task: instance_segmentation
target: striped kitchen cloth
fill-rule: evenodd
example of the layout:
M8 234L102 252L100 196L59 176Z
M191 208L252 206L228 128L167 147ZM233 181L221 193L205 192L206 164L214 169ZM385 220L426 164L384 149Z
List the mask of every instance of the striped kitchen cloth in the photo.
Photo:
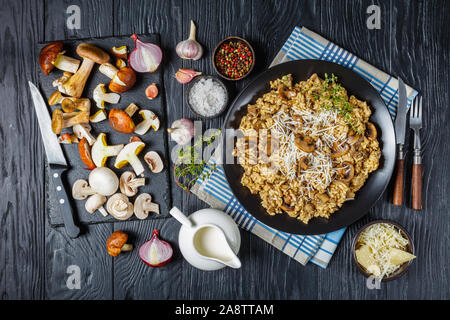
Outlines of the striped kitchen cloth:
M306 236L291 234L276 230L260 222L244 209L233 195L224 175L223 168L219 165L212 171L213 165L221 161L221 150L220 145L204 169L204 173L213 171L208 178L197 180L191 191L212 207L222 210L231 216L240 227L256 235L304 265L310 261L321 267L326 268L333 254L345 231L345 228L327 234ZM305 28L296 27L280 51L276 56L270 67L287 61L305 59L314 59L330 61L343 65L353 70L369 81L378 91L388 107L391 117L395 118L398 101L398 80L370 65L347 51L332 43L315 33ZM408 103L409 105L417 94L417 90L407 87Z

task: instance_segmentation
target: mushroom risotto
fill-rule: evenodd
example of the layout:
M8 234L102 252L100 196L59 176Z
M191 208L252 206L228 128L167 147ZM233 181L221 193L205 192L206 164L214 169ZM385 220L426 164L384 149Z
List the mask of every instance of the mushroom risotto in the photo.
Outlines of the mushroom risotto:
M290 73L270 83L271 91L258 98L255 104L249 104L247 113L242 119L239 128L243 135L237 138L234 154L245 171L240 182L253 193L260 195L264 207L270 215L285 213L306 223L313 217L322 217L327 218L347 200L353 199L356 193L364 184L370 173L378 168L381 151L377 139L376 127L369 121L371 111L367 103L352 96L348 97L346 90L338 83L336 77L325 74L324 81L314 74L307 80L293 85Z

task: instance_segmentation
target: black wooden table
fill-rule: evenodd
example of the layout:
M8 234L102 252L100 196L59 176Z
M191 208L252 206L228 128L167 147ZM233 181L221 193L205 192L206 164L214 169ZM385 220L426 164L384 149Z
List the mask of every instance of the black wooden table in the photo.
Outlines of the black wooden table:
M450 156L449 102L450 39L448 22L450 7L449 1L401 1L353 0L215 1L162 0L158 1L80 0L13 1L0 0L0 47L1 51L0 102L1 183L0 206L0 299L314 299L450 299L450 293L450 242L449 196ZM211 273L196 270L183 260L176 245L179 224L172 219L92 225L78 239L70 240L62 229L53 229L47 223L45 194L45 156L37 123L28 90L27 81L37 82L37 42L63 39L123 35L152 32L160 33L164 52L164 95L170 122L181 117L193 117L185 103L183 86L174 81L173 74L181 67L198 69L207 74L214 73L209 57L218 41L230 35L238 35L249 40L257 52L257 65L249 79L235 83L235 93L267 67L295 26L304 26L324 36L388 73L400 77L424 95L423 161L424 165L424 211L414 212L409 207L393 207L391 203L392 185L366 217L348 229L326 271L310 263L304 267L257 237L243 231L240 255L244 266L238 270L226 269ZM406 227L413 236L418 256L406 275L396 281L382 284L379 290L368 290L365 280L352 263L350 252L351 239L358 227L375 218L393 219ZM154 228L160 229L165 238L175 244L175 260L164 268L152 269L142 264L136 253L123 255L113 259L105 253L105 241L112 231L122 229L130 233L134 243L139 244L148 238ZM174 51L176 44L187 37L190 18L198 24L198 38L206 50L204 58L196 62L178 59ZM174 187L174 204L188 213L206 207L204 203ZM81 13L80 30L71 30L66 27L67 9L71 5L78 5ZM379 5L381 21L380 29L369 29L366 23L368 6ZM66 284L72 264L79 266L81 273L80 289L69 289ZM220 127L224 117L204 122L205 129ZM408 152L407 177L411 177L411 152ZM410 151L412 135L408 131L407 147Z

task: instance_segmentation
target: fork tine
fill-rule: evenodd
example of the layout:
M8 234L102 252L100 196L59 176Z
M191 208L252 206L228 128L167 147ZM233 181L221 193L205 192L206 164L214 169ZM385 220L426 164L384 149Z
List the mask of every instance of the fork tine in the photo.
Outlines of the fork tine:
M416 99L414 99L411 104L410 111L409 110L410 114L410 120L414 118L414 114Z
M419 119L422 120L422 96L420 96L419 109Z

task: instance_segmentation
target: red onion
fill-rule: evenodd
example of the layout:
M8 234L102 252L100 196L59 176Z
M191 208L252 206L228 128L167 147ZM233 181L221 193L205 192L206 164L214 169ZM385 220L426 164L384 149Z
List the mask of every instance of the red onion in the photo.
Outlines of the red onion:
M145 73L146 72L152 72L156 71L160 64L162 59L162 51L159 46L152 43L141 42L135 33L130 37L132 37L135 42L135 49L130 53L129 58L129 63L132 68L137 72Z
M150 240L141 245L139 249L139 256L141 260L149 266L154 267L159 267L163 266L168 263L171 259L173 254L173 250L171 246L168 242L164 241L159 238L159 233L157 229L155 229Z

